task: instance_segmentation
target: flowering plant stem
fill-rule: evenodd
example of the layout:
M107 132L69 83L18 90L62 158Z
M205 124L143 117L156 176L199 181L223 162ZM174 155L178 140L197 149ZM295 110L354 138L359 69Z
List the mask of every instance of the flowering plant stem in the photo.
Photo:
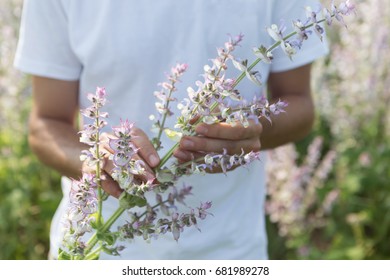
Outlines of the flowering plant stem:
M101 163L100 161L96 161L96 177L97 183L98 203L98 211L97 222L98 230L101 226L102 222L103 200L103 192L101 184L101 177L102 173L101 168ZM96 132L96 138L95 142L96 152L95 156L96 158L100 158L100 149L99 145L100 139L100 132L98 129ZM98 108L96 109L97 115L95 125L97 127L99 127L100 120L99 117L99 110Z
M176 142L170 149L161 159L159 165L153 171L158 172L166 163L172 156L174 151L178 148L180 142ZM267 50L267 52L270 52L277 48L284 41L289 39L297 34L297 31L293 31L281 40L276 42L270 47ZM234 88L246 77L245 72L242 72L237 78L234 83L233 88ZM256 59L256 60L251 63L248 67L248 71L252 70L256 65L262 61L261 57ZM219 105L216 101L211 107L210 111L212 111ZM314 26L314 23L310 23L304 27L304 29L308 29ZM199 124L202 120L200 117L196 122L195 124ZM321 23L325 21L325 19L321 19L316 23ZM163 131L161 130L160 129L159 134L159 140ZM165 123L165 121L167 114L164 115L163 123ZM330 16L335 17L335 13ZM115 212L113 216L117 213ZM170 93L172 92L171 90Z
M158 150L161 146L161 138L165 125L165 124L168 114L167 110L163 115L163 118L161 124L159 128L156 144L156 150ZM171 81L170 88L166 102L165 107L165 108L169 108L169 105L171 98L173 92L175 87L175 81Z
M90 251L94 248L98 241L98 232L105 232L110 229L110 228L113 224L123 213L126 209L127 208L119 207L102 226L100 229L93 234L86 244L87 246L84 251L85 257L83 258L87 260L89 259L93 259L97 256L95 255L100 251L99 249L92 251ZM154 209L167 202L169 200L165 200L153 206L152 209ZM146 215L148 211L144 211L138 218L139 219Z
M89 259L93 259L97 256L95 256L96 253L90 251L94 248L98 241L98 238L99 232L105 232L110 229L110 228L113 224L123 213L126 209L122 207L119 207L102 226L98 228L98 229L91 237L88 241L84 252L86 261L87 260Z
M137 149L131 142L131 125L127 120L113 130L116 138L110 139L109 145L115 151L111 158L115 166L112 176L124 190L119 199L119 206L107 221L103 221L102 214L103 210L102 167L103 155L99 149L100 139L100 130L106 123L103 119L107 117L107 113L99 113L99 109L105 104L105 93L103 89L99 89L96 96L89 97L96 107L85 111L86 116L95 120L94 126L87 126L82 137L84 142L94 147L83 156L96 161L95 176L92 180L88 177L75 186L72 198L75 208L68 213L69 217L75 217L75 220L69 219L68 247L71 253L61 250L59 257L75 259L97 259L102 250L116 255L122 248L113 246L120 232L111 233L110 228L127 209L146 206L146 210L141 214L134 214L131 222L121 227L123 239L142 235L145 239L171 231L175 240L179 239L180 233L185 226L197 226L197 218L203 219L209 214L206 210L211 206L211 202L201 203L197 210L193 209L187 214L172 212L168 209L174 206L174 200L183 203L184 197L190 193L192 187L183 187L182 191L175 190L164 200L161 195L168 187L174 187L174 181L181 176L184 169L190 166L193 173L218 166L222 167L224 173L235 165L245 165L259 158L259 152L242 153L241 155L229 155L225 149L222 154L209 154L199 159L176 165L178 172L161 174L165 165L179 146L179 142L175 143L161 159L159 164L154 170L158 181L157 185L152 186L152 181L138 183L133 180L134 176L142 174L143 161L133 159ZM176 124L188 135L196 135L194 127L202 122L217 123L223 120L231 124L241 122L244 126L248 125L248 116L259 118L263 116L270 120L270 114L279 114L287 104L283 102L269 106L268 102L252 101L249 115L245 115L248 109L247 105L236 109L222 107L226 112L217 117L214 113L217 108L221 109L222 101L227 97L241 100L235 88L246 77L256 84L261 85L257 71L252 71L259 62L271 63L273 56L271 52L280 46L290 58L307 38L313 32L307 29L313 28L322 40L323 29L319 24L325 21L330 25L333 17L343 23L341 15L348 15L355 7L348 1L341 5L338 10L332 1L332 12L324 8L324 19L317 20L317 14L307 7L307 20L304 24L298 20L293 22L295 31L283 36L284 26L279 27L274 25L267 29L268 33L276 42L269 47L261 46L254 50L257 57L248 67L247 62L234 59L231 53L243 38L241 34L225 44L226 49L220 49L218 58L213 62L213 68L206 65L206 87L201 83L200 90L189 92L190 99L195 102L195 106L182 111L183 120ZM153 139L156 150L162 149L160 141L167 117L173 113L168 109L172 93L176 91L175 84L186 69L187 65L180 65L173 69L169 77L170 83L163 83L162 87L169 92L157 92L156 96L162 100L157 109L162 117L156 124L158 128L157 137ZM223 79L223 72L227 68L226 63L230 58L233 62L234 66L242 72L235 80ZM97 199L95 221L92 226L96 231L85 244L80 241L81 235L90 230L88 226ZM145 192L159 188L163 189L156 194L157 203L153 206L149 204L144 196ZM156 216L155 209L159 207L168 218L160 218L156 224L152 224ZM95 186L98 191L96 201L91 191ZM299 37L294 41L287 41L295 35ZM239 114L243 111L239 119L233 114ZM206 120L210 116L212 121ZM191 167L200 163L200 166Z
M153 171L158 172L172 156L174 151L178 148L180 142L176 142L171 148L161 159L159 165ZM279 46L284 41L289 39L297 34L297 31L294 31L287 35L288 36L283 37L283 40L280 40L276 42L270 47L265 51L268 52L266 53L271 52ZM246 75L243 71L237 78L234 83L233 88L234 88L244 79ZM249 71L253 69L256 65L262 61L262 58L258 58L250 64L247 69ZM212 111L217 108L218 104L216 101L212 106L211 105L210 111ZM310 28L314 26L314 23L311 23L303 27L305 30ZM200 123L203 120L200 118L196 121L195 125ZM325 21L325 19L321 19L316 23L321 23ZM335 13L330 16L335 17ZM160 132L159 136L161 136L161 129ZM163 116L166 117L166 115Z

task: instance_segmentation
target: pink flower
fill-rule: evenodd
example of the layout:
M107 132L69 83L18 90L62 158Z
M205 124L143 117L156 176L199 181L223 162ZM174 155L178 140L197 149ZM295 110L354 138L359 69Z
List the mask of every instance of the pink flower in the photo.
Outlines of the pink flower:
M354 12L356 12L356 6L352 1L348 0L344 3L344 2L340 4L339 9L340 12L344 15L349 15Z

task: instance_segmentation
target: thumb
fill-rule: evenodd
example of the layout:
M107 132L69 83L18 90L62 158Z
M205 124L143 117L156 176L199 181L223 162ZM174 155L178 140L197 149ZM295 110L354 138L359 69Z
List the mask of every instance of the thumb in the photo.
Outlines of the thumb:
M147 135L140 129L136 127L134 127L132 131L133 140L132 141L139 149L138 153L141 158L152 168L156 167L160 163L160 159L158 154L153 145L150 141Z

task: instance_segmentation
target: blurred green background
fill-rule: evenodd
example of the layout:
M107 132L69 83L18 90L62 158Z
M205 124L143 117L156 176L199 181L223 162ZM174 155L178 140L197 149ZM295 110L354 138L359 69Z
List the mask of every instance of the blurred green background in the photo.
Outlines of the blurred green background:
M313 68L313 92L317 108L317 117L313 132L303 141L279 148L269 153L270 159L268 169L267 227L269 235L269 253L271 259L390 259L390 168L390 127L389 123L390 87L390 5L387 1L371 0L362 0L358 2L358 14L346 20L347 28L337 25L328 30L331 52L329 56L316 62ZM29 149L27 139L27 126L31 95L29 78L16 71L12 66L17 40L22 1L18 0L0 1L0 259L47 259L48 247L48 237L50 222L61 196L59 174L42 165Z

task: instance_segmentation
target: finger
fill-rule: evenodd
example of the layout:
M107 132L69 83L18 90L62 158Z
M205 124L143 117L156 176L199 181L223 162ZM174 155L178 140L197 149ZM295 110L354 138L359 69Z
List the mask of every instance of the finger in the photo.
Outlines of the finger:
M202 123L197 126L195 130L197 134L211 138L232 140L236 140L249 139L256 136L260 137L262 130L262 125L259 123L251 120L248 127L244 127L241 123L234 126L230 124L224 123L213 124L209 125L205 123Z
M228 154L241 154L242 149L246 152L255 151L259 151L261 147L259 137L255 137L250 139L246 139L239 141L235 141L202 137L194 137L186 136L181 139L180 144L180 149L182 150L198 152L200 151L208 153L222 153L225 148Z
M184 150L180 149L176 149L173 153L173 156L177 158L180 164L188 162L201 157L204 157L205 154L203 153L195 152L191 152Z
M139 156L138 155L134 155L131 160L139 160L143 162L143 166L145 170L145 174L140 175L138 176L141 180L142 181L146 181L155 177L154 174L153 170L150 168L148 164L145 164L144 160ZM114 154L115 152L110 146L109 142L110 140L115 138L115 137L106 133L103 133L101 137L101 143L102 151L108 152L109 153ZM108 155L107 153L106 158L106 159L104 163L104 167L105 171L109 174L112 174L112 171L114 167L114 165L112 161L107 159ZM136 139L139 136L135 136Z
M119 197L123 191L119 186L117 182L109 175L104 171L104 178L102 181L102 187L104 190L106 192L112 196L116 197L114 198L119 198Z
M102 133L101 137L100 138L100 143L101 147L107 151L108 152L112 154L114 153L114 150L110 147L109 143L110 139L114 139L114 137L113 136L106 133Z
M196 123L199 119L201 117L198 116L196 116L190 120L189 123L192 125Z
M141 174L135 176L141 180L141 181L145 182L147 181L155 178L155 176L154 172L150 166L144 162L142 158L141 158L137 155L136 154L133 158L134 160L138 160L142 162L143 164L144 172L145 173Z
M139 152L138 152L142 159L144 159L147 164L151 167L153 168L157 166L159 164L160 160L159 156L155 149L153 145L149 140L148 136L140 129L135 127L132 132L133 138L133 143L139 148Z
M115 167L112 161L107 159L106 159L103 165L103 167L102 174L103 172L102 181L102 188L109 194L117 198L120 196L123 191L123 190L119 185L117 181L113 179L111 175ZM145 170L144 174L135 175L133 180L139 183L143 182L147 182L149 180L155 179L155 175L154 174L148 166L144 166Z
M149 180L154 179L155 177L153 170L146 164L145 163L143 164L144 172L145 173L134 176L136 177L141 181L145 182ZM111 177L110 175L112 174L115 167L114 163L110 160L107 158L105 158L103 165L103 170ZM143 160L137 155L136 155L131 159L136 161L138 160L143 162Z

